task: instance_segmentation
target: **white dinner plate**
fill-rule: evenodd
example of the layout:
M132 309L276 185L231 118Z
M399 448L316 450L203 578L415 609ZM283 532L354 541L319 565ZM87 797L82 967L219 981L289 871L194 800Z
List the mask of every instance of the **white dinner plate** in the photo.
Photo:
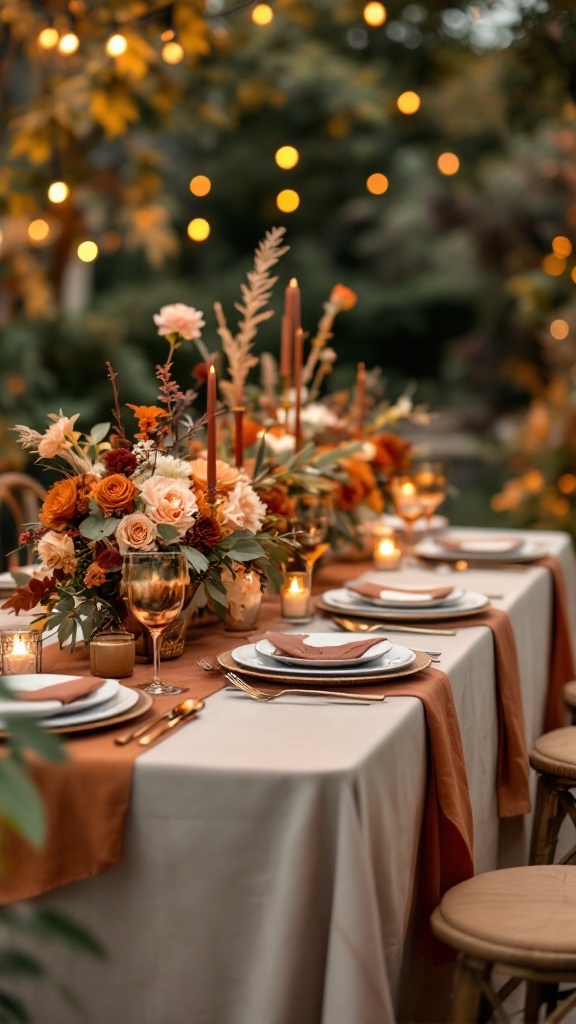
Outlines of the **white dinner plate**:
M107 702L116 695L120 687L118 680L112 679L105 679L102 686L83 697L77 699L68 704L63 704L60 700L24 701L0 699L0 717L13 716L36 718L56 714L60 717ZM1 677L3 684L13 691L32 690L77 679L78 675L50 674L18 674Z
M384 639L359 656L346 659L308 659L275 652L275 645L269 640L265 638L256 643L256 651L286 665L315 668L322 667L330 667L332 672L336 671L342 666L356 666L370 662L388 652L392 645L389 641ZM350 643L353 639L349 634L329 633L311 633L307 637L304 645L314 647L336 647Z
M449 525L449 521L447 517L442 515L432 515L430 523L430 530L428 526L428 520L424 517L420 517L413 525L414 533L418 535L425 535L430 532L438 532L444 529ZM406 528L405 523L400 517L390 514L383 514L376 522L381 525L393 530L397 533L404 533Z
M459 602L448 607L421 608L417 609L376 607L363 599L355 596L344 587L325 591L317 601L317 606L322 607L322 603L331 611L360 615L365 618L384 619L389 622L395 621L399 622L422 621L428 618L433 619L448 619L467 616L483 609L489 604L489 598L480 593L471 591L463 591L462 597Z
M82 711L78 711L71 714L53 716L40 720L39 724L48 728L64 727L102 721L115 716L130 709L138 700L140 692L137 688L129 688L119 684L118 691L115 696L104 704Z
M357 665L353 668L349 667L341 668L339 664L331 663L331 668L317 668L317 662L314 663L314 675L321 678L334 676L335 672L342 677L351 678L357 675L367 676L372 675L377 676L406 667L414 661L416 656L413 651L403 646L391 644L387 652L368 664ZM270 674L278 674L283 676L292 675L296 677L303 675L310 677L311 673L310 667L298 667L281 665L274 659L260 653L256 648L256 643L251 643L235 649L231 653L234 660L238 665L250 669L264 670Z
M380 598L364 596L356 593L353 589L346 588L353 597L374 606L386 608L412 608L416 609L446 607L457 605L461 602L464 593L462 589L454 587L452 591L448 596L441 598L434 597L429 594L408 593L408 589L404 592L389 590L383 584ZM375 579L367 582L378 583Z
M531 562L543 556L546 552L542 545L531 541L524 541L520 547L513 550L500 550L494 541L491 545L488 537L484 546L479 539L470 540L470 548L463 546L460 551L453 551L444 547L432 538L419 541L414 548L414 552L418 557L451 561L470 559L477 563L484 560L492 562ZM464 545L466 538L462 538Z

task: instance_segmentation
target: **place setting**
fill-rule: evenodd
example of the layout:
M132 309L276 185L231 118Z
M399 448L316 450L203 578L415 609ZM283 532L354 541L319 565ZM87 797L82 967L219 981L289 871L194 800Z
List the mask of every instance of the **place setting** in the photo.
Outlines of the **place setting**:
M263 638L218 655L218 663L225 672L251 678L267 684L283 685L288 684L309 692L309 687L326 686L339 689L351 686L387 681L417 673L431 664L432 658L426 654L395 643L383 637L369 637L353 640L344 632L285 633L269 631Z
M414 545L413 554L420 562L453 564L455 568L461 567L462 560L466 562L466 567L475 568L502 568L537 561L546 553L542 545L538 542L511 534L479 535L467 535L450 532L432 537L426 536Z
M484 594L450 585L440 587L408 586L396 586L372 578L360 578L341 587L327 590L316 599L316 607L333 615L346 615L380 621L404 623L419 622L431 619L441 620L465 617L473 615L489 606L491 600Z
M117 679L54 673L24 673L0 676L0 684L4 693L9 692L10 696L0 696L0 737L8 736L13 719L33 719L37 725L55 733L71 733L110 726L131 720L144 714L153 705L152 697L140 690L122 685Z

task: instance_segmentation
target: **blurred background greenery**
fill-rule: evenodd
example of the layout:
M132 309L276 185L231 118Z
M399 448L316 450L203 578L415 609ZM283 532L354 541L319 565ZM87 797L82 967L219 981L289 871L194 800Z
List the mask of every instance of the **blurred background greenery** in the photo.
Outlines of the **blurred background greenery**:
M8 429L16 422L43 429L48 411L80 412L83 429L109 416L110 396L104 361L112 360L126 402L155 399L154 366L164 355L151 318L163 303L183 301L205 311L207 348L218 349L213 302L220 299L230 319L254 247L270 225L285 224L290 251L281 264L274 309L279 314L284 284L295 275L302 288L304 329L312 333L333 284L340 281L358 292L358 305L338 320L334 342L339 357L328 387L351 383L357 360L382 367L391 399L414 380L418 398L442 413L422 437L427 453L447 457L459 493L447 510L456 521L533 523L576 530L576 430L574 422L576 271L572 242L576 221L576 19L563 0L496 0L492 2L317 0L254 3L184 0L0 0L0 233L0 469L23 468L22 457ZM279 352L279 315L262 326L257 349ZM198 354L186 347L178 353L177 377L188 386ZM49 186L64 181L64 202Z

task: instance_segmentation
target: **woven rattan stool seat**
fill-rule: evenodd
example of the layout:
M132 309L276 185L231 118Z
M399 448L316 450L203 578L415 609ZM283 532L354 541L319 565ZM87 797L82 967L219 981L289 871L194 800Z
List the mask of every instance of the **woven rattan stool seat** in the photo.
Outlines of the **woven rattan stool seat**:
M573 780L576 786L576 727L565 727L545 734L537 739L530 753L530 764L538 772L559 777L566 780Z

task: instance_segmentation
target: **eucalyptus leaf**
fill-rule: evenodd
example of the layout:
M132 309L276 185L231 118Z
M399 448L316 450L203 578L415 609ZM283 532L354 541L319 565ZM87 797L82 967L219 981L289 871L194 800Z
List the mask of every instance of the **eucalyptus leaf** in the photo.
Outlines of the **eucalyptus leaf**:
M160 537L164 540L168 542L178 539L178 530L173 526L169 524L157 524L157 532Z
M101 540L115 532L117 526L118 520L113 516L106 518L90 515L79 524L79 530L82 535L88 539L96 541Z
M105 439L110 429L111 424L109 423L99 423L94 426L88 436L88 441L93 445L97 445Z
M189 565L194 572L200 575L205 573L209 567L209 562L206 556L197 550L189 546L182 546L182 550L185 554Z
M25 838L34 846L41 847L45 837L45 821L42 800L27 774L13 759L0 760L0 819Z

